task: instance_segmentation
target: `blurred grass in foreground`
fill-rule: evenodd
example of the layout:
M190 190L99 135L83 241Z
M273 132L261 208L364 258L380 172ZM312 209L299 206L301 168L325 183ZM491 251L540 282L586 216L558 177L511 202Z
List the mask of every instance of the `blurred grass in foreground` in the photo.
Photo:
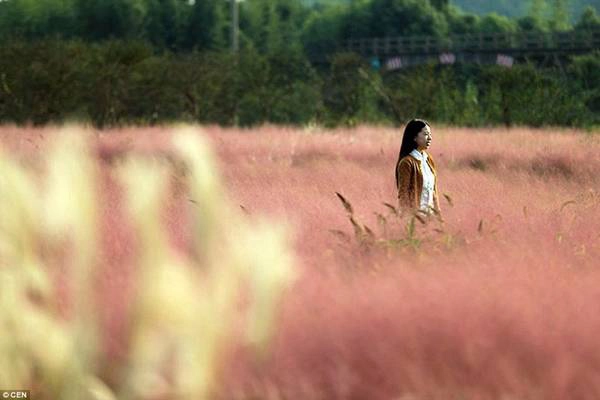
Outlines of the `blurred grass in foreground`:
M99 325L93 276L97 265L100 239L97 166L89 150L86 132L70 127L62 130L47 157L45 172L41 174L0 152L0 373L0 387L30 389L35 399L208 399L214 387L219 359L237 321L244 320L246 341L262 356L266 355L280 295L293 278L293 261L284 230L267 222L256 222L252 225L227 203L214 164L212 153L202 136L188 128L179 128L174 136L173 147L179 167L183 166L188 188L197 203L194 209L194 242L191 256L182 256L171 248L159 217L167 187L168 170L175 165L161 159L129 155L117 168L137 241L136 287L129 321L129 349L124 365L113 366L123 372L117 385L106 385L97 372L102 360ZM58 264L68 268L69 312L61 312L54 277ZM239 315L241 295L250 299L245 315Z

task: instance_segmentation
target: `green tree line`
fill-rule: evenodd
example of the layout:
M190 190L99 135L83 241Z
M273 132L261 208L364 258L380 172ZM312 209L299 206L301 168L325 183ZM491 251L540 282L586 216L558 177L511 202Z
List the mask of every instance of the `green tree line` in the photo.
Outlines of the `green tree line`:
M600 53L576 57L564 73L557 70L541 70L529 65L517 65L512 67L463 65L447 66L430 64L385 74L372 70L360 56L350 53L337 53L326 67L315 68L300 54L293 51L264 55L253 49L244 49L239 54L212 51L179 53L159 52L145 42L115 40L92 44L79 40L48 40L35 42L15 41L0 46L0 122L45 124L50 122L89 121L98 126L126 124L151 124L176 121L248 126L267 122L294 125L318 124L330 126L370 123L398 124L416 115L436 121L459 125L559 125L582 126L600 123Z
M421 35L444 36L454 33L540 31L600 28L600 18L595 8L588 6L575 23L571 23L568 0L531 0L520 3L527 5L528 13L518 18L511 18L494 13L482 15L466 12L447 0L368 0L309 2L298 0L246 0L239 3L241 47L253 47L263 54L291 48L311 52L338 48L346 39L406 35ZM175 51L206 50L225 50L229 45L229 30L231 26L228 0L0 0L0 39L7 40L17 38L26 40L48 38L81 39L87 41L100 41L110 39L126 39L147 41L157 48Z
M439 37L453 33L504 32L561 29L587 30L600 28L600 16L590 7L572 27L559 2L530 0L530 14L516 20L494 14L480 16L462 11L446 0L368 0L303 2L299 0L246 0L240 3L240 54L229 52L229 1L217 0L0 0L0 121L41 124L55 121L88 120L100 126L125 123L152 123L180 120L208 123L249 125L266 122L289 124L321 123L326 125L353 124L362 122L397 123L416 115L443 122L472 125L500 124L559 125L581 126L599 123L600 105L599 54L575 57L566 70L538 70L528 65L505 68L489 66L420 66L387 73L372 70L358 55L342 53L339 46L345 39L397 35L430 35ZM313 54L328 54L326 64L310 64Z
M481 15L485 15L493 12L513 18L518 18L528 15L531 11L531 2L519 0L497 0L493 1L481 0L452 0L451 3L466 11ZM569 15L572 22L578 20L583 12L590 6L600 12L600 0L551 0L546 2L545 11L550 14L552 9L558 7L564 9Z

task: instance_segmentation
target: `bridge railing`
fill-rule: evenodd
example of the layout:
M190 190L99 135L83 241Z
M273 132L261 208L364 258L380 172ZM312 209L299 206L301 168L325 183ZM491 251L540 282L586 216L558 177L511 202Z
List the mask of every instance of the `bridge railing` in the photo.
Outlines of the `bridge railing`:
M461 51L465 52L532 51L588 51L600 48L600 30L587 31L551 32L509 33L489 33L454 35L443 38L428 36L389 37L377 38L350 39L344 43L344 49L365 55L400 54L423 54L438 53L450 51L456 52Z

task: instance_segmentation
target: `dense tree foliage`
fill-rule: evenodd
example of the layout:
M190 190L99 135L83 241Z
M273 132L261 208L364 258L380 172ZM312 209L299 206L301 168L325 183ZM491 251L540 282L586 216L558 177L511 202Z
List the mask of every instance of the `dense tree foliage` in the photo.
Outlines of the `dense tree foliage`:
M329 49L349 38L377 37L400 35L422 35L443 36L450 33L505 32L543 30L567 30L573 27L586 28L598 25L597 9L591 6L581 10L579 19L573 20L571 6L575 0L544 0L485 2L480 4L496 4L495 11L501 11L500 4L508 4L512 10L524 9L519 18L511 19L501 12L482 15L466 12L456 6L463 3L444 0L355 0L351 1L247 0L240 2L240 33L243 46L256 48L262 54L293 48L297 51L304 47L308 50ZM80 38L90 42L111 39L131 39L148 41L157 48L176 50L216 50L228 48L230 17L228 2L223 0L76 0L2 0L0 4L0 37L34 39L51 37ZM474 9L478 3L471 0L468 4Z
M454 0L246 0L239 3L240 51L234 55L230 50L230 2L215 0L0 0L0 120L22 123L89 119L98 125L186 120L208 123L251 125L266 122L290 124L322 123L328 125L374 122L398 123L414 115L449 123L479 125L486 124L587 125L600 123L599 53L574 58L565 70L538 70L530 65L518 65L511 68L457 65L453 67L432 64L389 72L377 69L356 54L344 53L341 45L346 39L404 35L425 35L442 38L450 34L600 29L600 18L594 7L587 7L576 21L571 20L568 0L532 0L525 2L527 9L520 18L510 18L497 12L480 15L463 11Z
M82 41L46 40L32 43L16 41L0 46L0 121L39 124L72 120L90 121L99 126L129 123L148 124L180 120L208 123L249 125L271 122L286 124L354 125L361 122L400 123L415 115L437 121L463 125L511 124L580 126L600 123L600 53L577 57L564 74L556 70L540 70L528 65L507 68L495 66L444 66L431 64L382 74L374 70L361 57L351 53L338 53L325 70L316 70L297 52L261 55L256 49L243 50L237 55L227 52L155 53L150 45L134 41L107 41L100 44L88 44Z
M532 3L534 4L534 10L539 13L546 15L557 5L565 8L572 21L577 20L587 7L591 7L600 12L600 0L570 0L566 1L558 0L531 0L527 1L519 0L496 0L492 1L484 0L451 0L450 2L466 11L482 15L494 12L503 15L516 18L523 17L531 13Z

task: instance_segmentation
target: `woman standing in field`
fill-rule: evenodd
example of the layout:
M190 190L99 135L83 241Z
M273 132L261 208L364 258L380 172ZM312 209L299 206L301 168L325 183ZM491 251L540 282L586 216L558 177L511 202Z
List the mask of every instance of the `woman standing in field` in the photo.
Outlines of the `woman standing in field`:
M398 191L399 205L401 209L422 212L428 215L435 214L441 217L437 185L437 173L433 159L426 151L430 146L432 138L430 125L426 121L419 119L413 119L406 125L403 136L398 160L396 166L396 184Z

